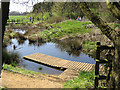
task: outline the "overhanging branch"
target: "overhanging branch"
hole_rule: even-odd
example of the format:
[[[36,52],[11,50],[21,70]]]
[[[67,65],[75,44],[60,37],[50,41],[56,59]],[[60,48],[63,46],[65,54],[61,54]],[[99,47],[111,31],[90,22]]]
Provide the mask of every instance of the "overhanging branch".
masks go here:
[[[116,18],[120,20],[120,3],[118,2],[111,2],[107,1],[107,5],[110,10]]]
[[[115,30],[108,26],[109,25],[105,22],[98,16],[91,11],[87,5],[87,3],[85,2],[81,2],[80,5],[80,7],[85,16],[87,16],[88,19],[94,23],[97,27],[101,29],[102,33],[106,35],[109,39],[115,43],[117,42],[115,42],[117,39],[118,32],[115,31]]]

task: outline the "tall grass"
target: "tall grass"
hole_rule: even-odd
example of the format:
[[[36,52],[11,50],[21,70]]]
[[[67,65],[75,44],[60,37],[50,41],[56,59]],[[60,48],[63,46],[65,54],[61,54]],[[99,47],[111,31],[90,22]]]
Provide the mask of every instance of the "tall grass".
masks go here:
[[[16,52],[7,52],[6,48],[5,50],[4,48],[2,54],[2,59],[3,63],[7,64],[11,64],[13,66],[17,66],[20,61],[20,55]]]
[[[89,72],[81,71],[78,77],[68,81],[64,83],[64,87],[67,88],[94,88],[94,70],[93,70]]]

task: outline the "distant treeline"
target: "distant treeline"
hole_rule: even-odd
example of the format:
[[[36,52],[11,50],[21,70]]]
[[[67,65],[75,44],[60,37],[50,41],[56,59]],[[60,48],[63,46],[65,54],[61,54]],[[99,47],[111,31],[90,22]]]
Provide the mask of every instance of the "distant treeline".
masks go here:
[[[22,13],[15,11],[11,11],[13,12],[9,12],[9,15],[24,15],[28,14],[28,12],[24,12]]]
[[[34,15],[41,18],[42,19],[44,19],[52,17],[65,17],[69,19],[76,19],[77,17],[78,16],[83,17],[84,15],[81,10],[80,7],[80,6],[79,2],[42,2],[38,3],[33,6],[33,10],[31,14],[35,14]],[[105,2],[91,2],[87,3],[91,10],[98,15],[102,17],[105,21],[112,22],[116,21],[116,18],[112,15],[107,6]]]

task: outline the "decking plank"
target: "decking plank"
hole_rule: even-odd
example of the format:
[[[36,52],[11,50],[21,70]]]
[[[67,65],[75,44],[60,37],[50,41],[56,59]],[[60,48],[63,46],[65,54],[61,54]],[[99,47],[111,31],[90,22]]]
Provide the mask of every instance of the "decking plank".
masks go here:
[[[76,70],[81,71],[90,71],[94,65],[94,64],[83,63],[81,62],[71,61],[59,58],[47,55],[39,53],[35,53],[35,54],[28,55],[23,57],[23,58],[28,59],[30,59],[28,60],[35,62],[33,61],[37,62],[35,61],[42,63],[43,63],[50,66],[63,68]]]

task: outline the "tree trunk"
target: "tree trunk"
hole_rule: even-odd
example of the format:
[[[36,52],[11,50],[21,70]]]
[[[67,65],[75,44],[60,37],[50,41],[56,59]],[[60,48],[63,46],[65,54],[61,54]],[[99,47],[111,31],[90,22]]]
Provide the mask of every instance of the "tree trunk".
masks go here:
[[[115,45],[115,60],[112,61],[112,71],[110,77],[110,79],[107,84],[108,86],[108,88],[120,88],[120,46],[116,47]]]
[[[5,30],[5,26],[7,22],[9,10],[9,2],[3,2],[1,3],[2,11],[2,41],[3,43],[3,39]]]

